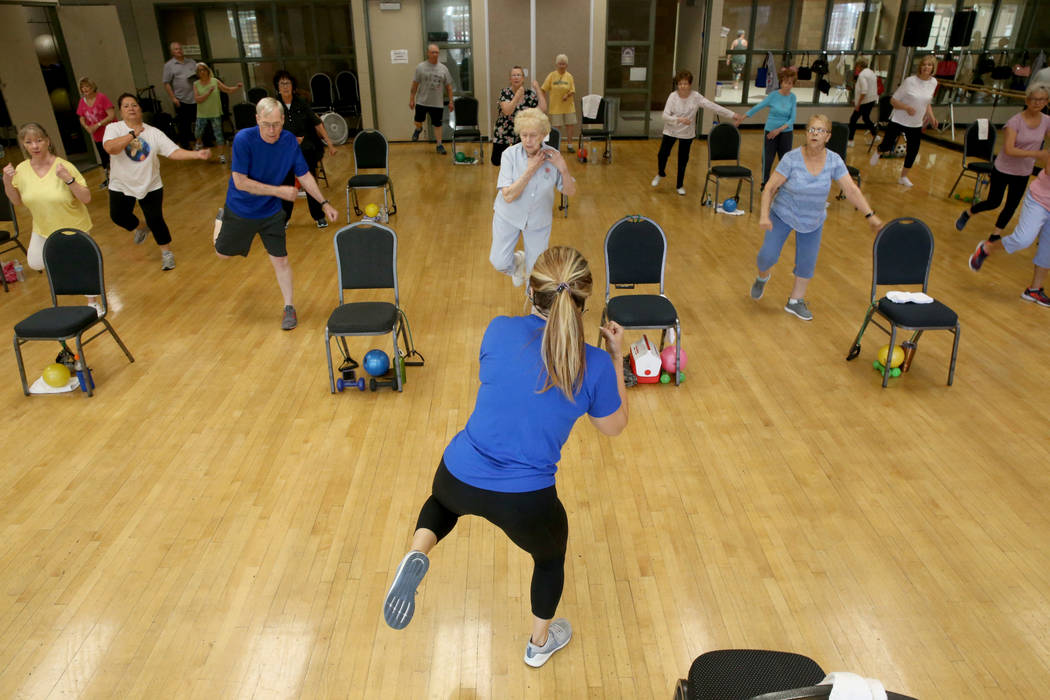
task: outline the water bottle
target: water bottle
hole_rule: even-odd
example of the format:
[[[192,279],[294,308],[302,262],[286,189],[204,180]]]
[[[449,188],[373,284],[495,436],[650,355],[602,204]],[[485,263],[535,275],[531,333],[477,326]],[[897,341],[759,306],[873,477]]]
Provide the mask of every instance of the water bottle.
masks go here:
[[[909,371],[912,360],[917,347],[917,344],[911,341],[904,341],[901,345],[904,352],[904,359],[901,366],[902,373]]]
[[[16,276],[16,281],[24,281],[24,276],[23,267],[19,261],[15,259],[13,266]]]
[[[74,355],[74,365],[75,371],[81,391],[87,393],[87,385],[85,377],[83,361],[79,357],[79,355]]]
[[[480,164],[481,160],[480,154],[480,150],[479,148],[475,148],[473,153],[474,163],[475,164]]]

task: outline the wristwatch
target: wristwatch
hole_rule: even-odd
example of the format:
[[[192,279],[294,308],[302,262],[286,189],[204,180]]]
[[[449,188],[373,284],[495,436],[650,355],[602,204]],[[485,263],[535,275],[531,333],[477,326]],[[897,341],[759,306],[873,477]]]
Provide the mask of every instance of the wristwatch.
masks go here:
[[[73,178],[72,178],[67,182],[63,183],[68,186],[72,185],[75,181],[75,177]]]
[[[865,219],[870,218],[876,213],[873,211],[871,211],[865,215]]]

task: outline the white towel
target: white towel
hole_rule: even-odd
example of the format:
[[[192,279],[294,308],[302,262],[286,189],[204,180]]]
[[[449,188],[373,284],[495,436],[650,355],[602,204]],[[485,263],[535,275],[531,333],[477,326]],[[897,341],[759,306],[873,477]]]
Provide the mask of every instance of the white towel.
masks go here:
[[[987,118],[978,118],[977,120],[979,140],[988,140],[988,130],[989,122]]]
[[[587,95],[582,98],[582,112],[583,116],[589,119],[593,119],[597,117],[599,106],[602,99],[600,95]]]
[[[921,292],[890,291],[885,295],[889,300],[895,303],[907,303],[928,304],[934,302],[933,298]]]
[[[829,696],[830,700],[887,700],[887,694],[881,682],[876,679],[864,678],[856,674],[847,672],[832,672],[818,685],[832,685],[832,690]]]

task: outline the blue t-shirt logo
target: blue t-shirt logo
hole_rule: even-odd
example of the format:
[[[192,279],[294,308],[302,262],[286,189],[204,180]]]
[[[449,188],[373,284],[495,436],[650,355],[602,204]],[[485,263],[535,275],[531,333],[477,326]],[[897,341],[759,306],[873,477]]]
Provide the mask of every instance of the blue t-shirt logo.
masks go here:
[[[132,160],[138,162],[144,161],[149,156],[150,148],[148,142],[140,138],[136,137],[124,148],[125,154]]]

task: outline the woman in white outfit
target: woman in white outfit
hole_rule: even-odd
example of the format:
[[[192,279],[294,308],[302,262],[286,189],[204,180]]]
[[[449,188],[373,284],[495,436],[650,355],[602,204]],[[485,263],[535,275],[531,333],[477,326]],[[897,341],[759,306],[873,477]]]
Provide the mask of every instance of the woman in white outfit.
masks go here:
[[[908,176],[919,150],[923,126],[927,123],[936,128],[940,125],[933,114],[931,103],[938,83],[934,77],[937,61],[933,55],[925,55],[919,62],[917,73],[905,79],[894,93],[890,101],[894,108],[883,140],[870,160],[872,166],[877,165],[881,153],[891,153],[900,134],[904,134],[907,146],[904,164],[897,184],[907,187],[914,186]]]

